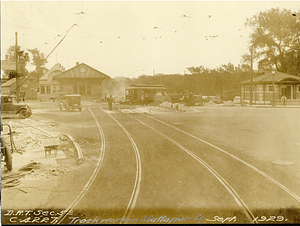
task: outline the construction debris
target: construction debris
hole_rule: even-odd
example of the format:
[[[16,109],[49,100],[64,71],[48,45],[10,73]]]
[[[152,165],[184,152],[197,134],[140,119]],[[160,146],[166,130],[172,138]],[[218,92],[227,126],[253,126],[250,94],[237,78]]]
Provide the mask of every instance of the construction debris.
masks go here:
[[[41,163],[36,162],[32,162],[28,164],[27,164],[19,169],[19,171],[30,171],[41,168]]]
[[[31,170],[29,174],[31,178],[32,177],[36,178],[39,177],[44,177],[49,178],[53,176],[58,176],[66,173],[70,171],[69,170],[58,165],[52,166],[54,165],[42,165],[39,169],[35,169]]]

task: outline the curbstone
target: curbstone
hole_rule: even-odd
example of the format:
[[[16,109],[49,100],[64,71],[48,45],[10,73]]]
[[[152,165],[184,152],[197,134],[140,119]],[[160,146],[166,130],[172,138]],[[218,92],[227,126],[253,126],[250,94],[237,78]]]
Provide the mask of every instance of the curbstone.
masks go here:
[[[78,160],[77,158],[77,163],[82,163],[83,159],[83,153],[79,145],[73,137],[69,134],[64,133],[60,133],[60,134],[65,135],[71,140],[75,147],[77,152]],[[55,136],[54,135],[50,133],[45,131],[45,130],[38,128],[35,127],[26,123],[22,122],[21,123],[33,128],[42,132],[52,138],[58,137],[61,135]]]
[[[66,133],[62,135],[65,135],[71,140],[75,147],[77,151],[77,157],[78,155],[77,163],[80,163],[78,164],[82,163],[83,159],[83,153],[78,143],[77,142],[70,134]]]

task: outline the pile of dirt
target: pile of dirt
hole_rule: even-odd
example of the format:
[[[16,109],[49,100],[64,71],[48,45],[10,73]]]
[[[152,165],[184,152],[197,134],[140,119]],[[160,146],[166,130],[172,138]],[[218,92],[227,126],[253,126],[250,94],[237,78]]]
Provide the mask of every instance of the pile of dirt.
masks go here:
[[[174,103],[174,104],[170,102],[165,102],[163,103],[162,103],[158,106],[160,107],[167,108],[177,112],[186,112],[187,110],[186,106],[184,104]]]
[[[58,165],[40,165],[40,167],[38,168],[33,169],[29,172],[28,176],[32,178],[34,178],[45,177],[49,179],[51,177],[55,176],[59,176],[65,174],[69,172],[69,170],[65,168]]]
[[[154,105],[158,105],[164,102],[170,102],[172,101],[170,97],[170,96],[165,93],[157,93],[154,97]]]
[[[221,104],[225,103],[219,100],[212,100],[208,101],[205,105],[215,105]]]
[[[41,163],[36,162],[32,162],[30,163],[25,165],[20,168],[19,171],[24,172],[32,171],[33,170],[40,169],[41,167]]]

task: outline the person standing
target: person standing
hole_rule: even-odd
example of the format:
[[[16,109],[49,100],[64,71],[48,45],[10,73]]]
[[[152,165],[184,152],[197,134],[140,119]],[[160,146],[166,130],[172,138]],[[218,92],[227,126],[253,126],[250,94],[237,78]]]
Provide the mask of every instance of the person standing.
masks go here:
[[[109,106],[109,110],[112,111],[112,108],[113,98],[111,94],[107,99],[108,105]]]
[[[285,108],[286,100],[287,99],[285,95],[283,94],[281,98],[282,100],[282,102]]]
[[[141,105],[144,106],[144,95],[142,95],[141,98]]]
[[[148,104],[148,97],[146,93],[145,95],[144,99],[145,103],[146,107]]]

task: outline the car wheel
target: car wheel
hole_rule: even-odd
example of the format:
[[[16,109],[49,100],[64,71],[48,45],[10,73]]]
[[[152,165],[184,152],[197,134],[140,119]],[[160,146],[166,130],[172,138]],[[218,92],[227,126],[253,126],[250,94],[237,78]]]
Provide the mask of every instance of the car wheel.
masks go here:
[[[19,118],[24,119],[27,117],[27,111],[25,109],[21,109],[23,110],[20,110],[19,114]]]
[[[30,110],[31,111],[27,111],[26,119],[27,118],[28,118],[32,115],[32,111]]]

